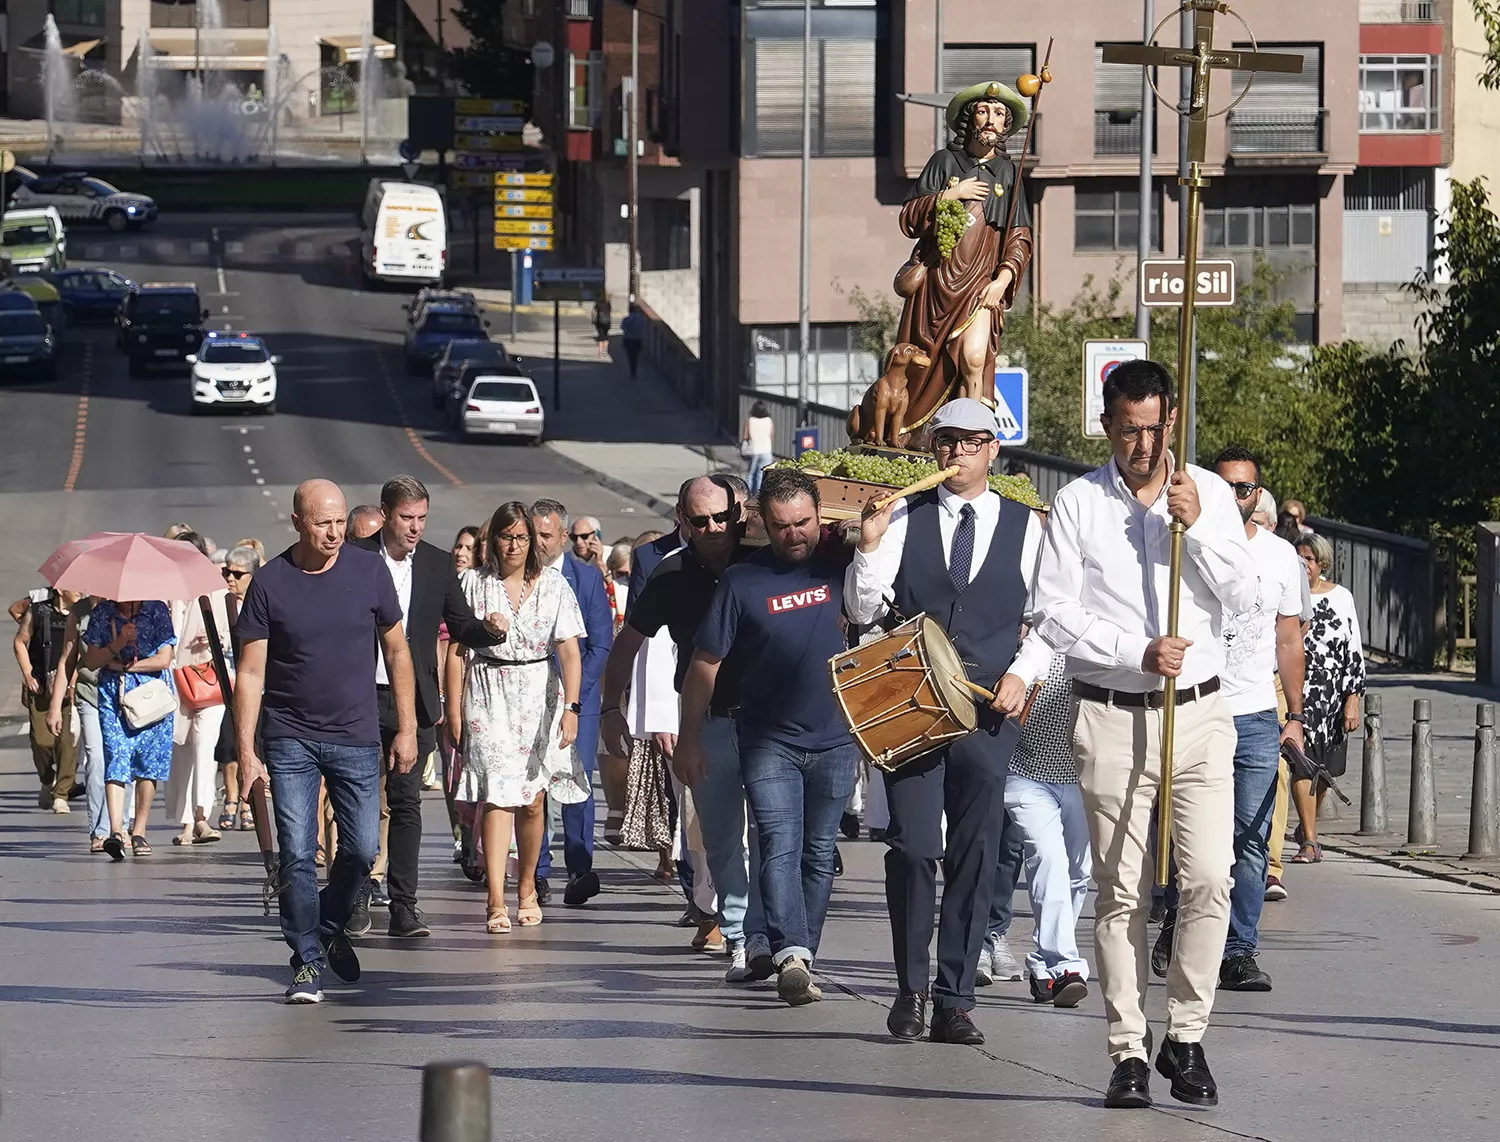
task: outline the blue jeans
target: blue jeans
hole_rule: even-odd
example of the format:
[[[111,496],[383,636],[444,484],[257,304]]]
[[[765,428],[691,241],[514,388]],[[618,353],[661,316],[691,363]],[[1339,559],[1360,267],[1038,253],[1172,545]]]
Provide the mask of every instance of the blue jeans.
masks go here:
[[[718,896],[721,932],[728,941],[739,941],[754,935],[765,936],[765,921],[758,873],[760,849],[756,828],[750,828],[746,849],[746,795],[734,722],[728,717],[710,717],[701,729],[700,742],[707,766],[705,775],[691,793],[699,815],[706,856]]]
[[[750,736],[740,731],[740,755],[747,797],[757,825],[761,854],[760,879],[766,926],[775,964],[779,965],[794,956],[811,963],[817,951],[834,877],[837,827],[855,783],[859,753],[852,742],[817,751],[794,747],[769,738]]]
[[[746,479],[750,494],[757,495],[760,489],[763,471],[775,461],[774,455],[769,453],[751,455],[748,459],[748,471]]]
[[[102,734],[97,706],[79,700],[76,705],[80,725],[79,766],[83,770],[87,796],[87,813],[91,838],[104,839],[109,836],[109,820],[105,789],[105,766]],[[133,792],[127,795],[126,805],[133,805]]]
[[[305,965],[325,966],[319,935],[342,932],[367,881],[379,847],[379,807],[380,745],[350,746],[287,738],[271,738],[264,741],[264,759],[269,775],[280,854],[280,916],[283,935],[292,951],[293,970]],[[324,890],[319,894],[315,864],[320,779],[325,782],[338,830],[337,850]]]

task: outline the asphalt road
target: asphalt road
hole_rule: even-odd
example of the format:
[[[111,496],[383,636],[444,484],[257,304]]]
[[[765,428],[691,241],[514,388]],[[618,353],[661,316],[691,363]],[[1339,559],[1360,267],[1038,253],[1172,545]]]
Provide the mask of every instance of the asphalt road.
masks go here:
[[[256,331],[283,357],[277,415],[191,416],[186,369],[153,371],[146,379],[129,379],[124,358],[114,347],[112,325],[74,327],[65,334],[60,381],[53,385],[0,384],[0,558],[0,595],[9,600],[35,585],[34,569],[60,541],[103,528],[157,532],[182,519],[224,544],[243,535],[259,536],[272,551],[290,538],[290,490],[304,478],[323,475],[344,485],[351,504],[372,498],[380,483],[398,471],[426,481],[434,496],[430,539],[445,545],[460,525],[479,522],[503,499],[560,498],[575,513],[599,515],[609,537],[636,534],[660,522],[648,510],[588,480],[547,449],[500,441],[464,442],[447,429],[430,403],[426,380],[406,375],[401,347],[405,291],[365,292],[360,285],[352,220],[342,216],[200,215],[165,219],[146,233],[118,235],[82,229],[69,236],[72,265],[107,265],[139,281],[194,282],[212,315],[211,328]],[[493,335],[509,332],[507,319],[495,316]],[[536,318],[521,317],[520,333],[532,332]],[[551,361],[537,371],[544,387]]]

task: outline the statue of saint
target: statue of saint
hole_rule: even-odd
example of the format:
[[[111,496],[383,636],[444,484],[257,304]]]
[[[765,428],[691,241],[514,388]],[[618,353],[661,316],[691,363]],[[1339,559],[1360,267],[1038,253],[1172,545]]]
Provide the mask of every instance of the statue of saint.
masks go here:
[[[913,370],[905,428],[918,430],[939,406],[956,397],[969,396],[993,403],[993,381],[1005,314],[1030,260],[1032,245],[1030,214],[1023,187],[1016,184],[1016,164],[1006,153],[1005,140],[1024,126],[1030,114],[1025,100],[1004,83],[979,83],[956,94],[945,112],[952,139],[947,147],[933,154],[903,205],[900,218],[903,233],[918,241],[909,260],[896,275],[895,291],[906,300],[895,341],[920,346],[931,361],[920,374]],[[946,241],[957,240],[945,256],[939,244],[940,225]],[[1006,225],[1012,196],[1019,196],[1008,231]],[[939,203],[961,203],[962,214],[950,207]]]

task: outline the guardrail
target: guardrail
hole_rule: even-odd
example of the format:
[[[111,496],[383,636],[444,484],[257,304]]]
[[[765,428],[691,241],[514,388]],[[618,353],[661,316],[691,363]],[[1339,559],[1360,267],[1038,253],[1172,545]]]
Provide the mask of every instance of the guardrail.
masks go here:
[[[1365,648],[1391,658],[1409,661],[1425,669],[1432,665],[1438,642],[1437,563],[1434,545],[1418,539],[1322,518],[1308,517],[1307,525],[1330,541],[1336,558],[1332,579],[1353,593]]]

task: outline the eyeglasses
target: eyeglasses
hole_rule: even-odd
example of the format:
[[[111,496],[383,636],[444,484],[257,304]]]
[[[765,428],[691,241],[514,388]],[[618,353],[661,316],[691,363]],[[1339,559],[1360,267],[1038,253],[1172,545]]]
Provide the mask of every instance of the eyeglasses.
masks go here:
[[[1159,440],[1169,427],[1164,421],[1155,424],[1146,426],[1126,426],[1119,429],[1119,436],[1128,443],[1135,443],[1144,435],[1149,435],[1152,440]]]
[[[732,503],[729,507],[719,512],[703,515],[689,515],[684,517],[687,523],[693,527],[700,530],[707,528],[711,522],[726,525],[738,519],[740,504]]]
[[[221,573],[225,579],[233,579],[237,581],[250,576],[252,572],[239,570],[234,570],[226,567],[222,569]]]
[[[1230,482],[1230,487],[1232,488],[1237,499],[1243,500],[1248,498],[1259,490],[1260,486],[1257,482]]]
[[[976,454],[984,447],[993,441],[993,437],[981,434],[973,436],[961,437],[940,436],[933,439],[932,444],[934,451],[941,450],[951,452],[956,455],[971,455]]]
[[[602,538],[602,533],[596,530],[576,533],[570,533],[569,538],[575,543],[583,542],[591,538]]]
[[[521,546],[530,543],[530,536],[525,533],[500,533],[495,536],[495,542],[505,544],[509,546]]]

